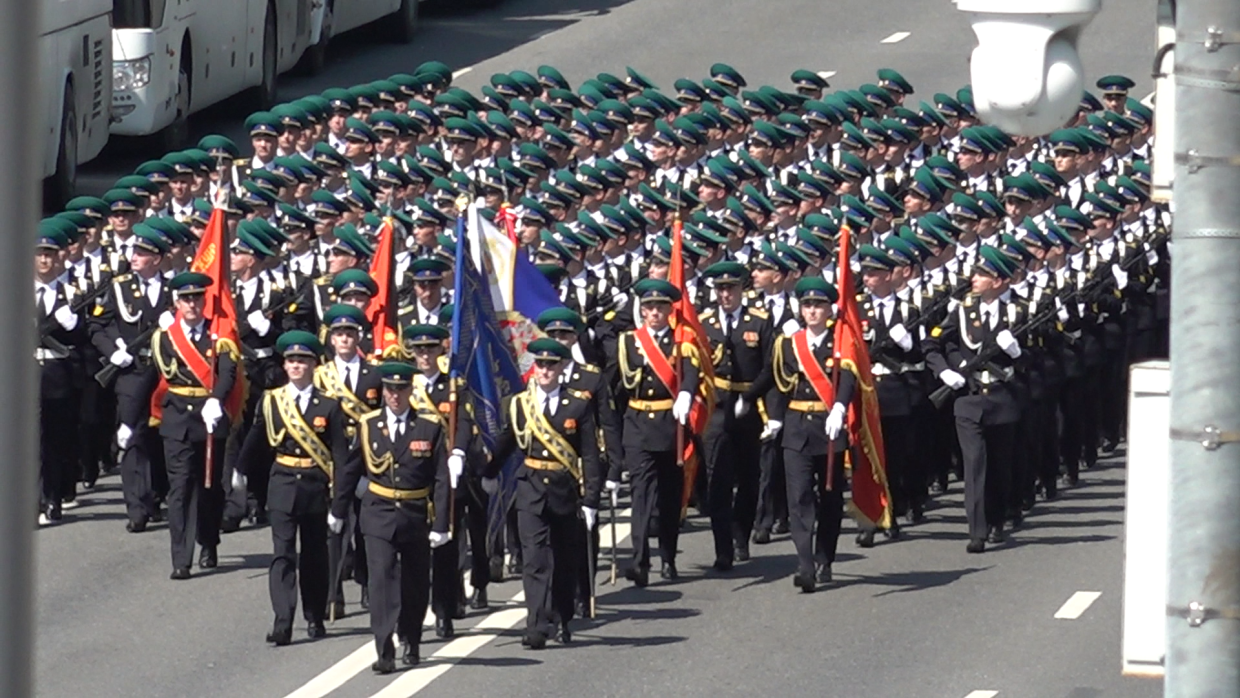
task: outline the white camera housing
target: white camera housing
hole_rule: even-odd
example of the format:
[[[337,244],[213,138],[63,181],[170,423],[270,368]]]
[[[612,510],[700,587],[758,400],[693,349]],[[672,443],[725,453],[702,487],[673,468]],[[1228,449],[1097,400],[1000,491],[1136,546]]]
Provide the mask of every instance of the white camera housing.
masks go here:
[[[981,119],[1011,134],[1038,136],[1059,128],[1075,115],[1084,89],[1083,71],[1077,49],[1080,32],[1100,9],[1102,0],[957,0],[957,8],[967,14],[978,40],[971,59],[971,73],[974,102]]]

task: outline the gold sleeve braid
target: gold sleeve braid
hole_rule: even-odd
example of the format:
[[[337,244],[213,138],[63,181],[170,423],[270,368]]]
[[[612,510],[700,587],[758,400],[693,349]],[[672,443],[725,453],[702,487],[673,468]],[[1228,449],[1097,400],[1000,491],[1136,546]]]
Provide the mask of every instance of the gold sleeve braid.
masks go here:
[[[789,341],[787,338],[781,338],[776,342],[773,354],[773,374],[777,389],[784,393],[792,393],[797,385],[799,374],[795,373],[789,374],[785,372],[784,349],[785,344]]]
[[[641,376],[641,368],[631,368],[628,356],[628,342],[625,336],[623,336],[618,344],[618,365],[622,380],[623,386],[630,391],[636,390],[640,384]]]

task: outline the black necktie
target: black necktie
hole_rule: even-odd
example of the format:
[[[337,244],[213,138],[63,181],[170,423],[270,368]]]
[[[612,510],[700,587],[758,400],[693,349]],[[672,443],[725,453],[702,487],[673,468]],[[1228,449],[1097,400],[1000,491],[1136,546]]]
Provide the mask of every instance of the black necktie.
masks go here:
[[[394,440],[399,439],[403,435],[404,425],[404,418],[398,417],[394,420],[393,427]]]
[[[200,331],[197,327],[191,330],[191,339],[195,344],[198,343],[200,335]]]
[[[344,381],[346,385],[350,391],[354,391],[355,387],[353,382],[352,375],[351,366],[346,366],[344,370]]]
[[[726,341],[731,332],[732,318],[730,313],[724,314],[723,323],[723,335]]]
[[[47,290],[46,286],[42,286],[37,289],[36,296],[36,307],[41,310],[45,309],[44,302],[45,294]]]

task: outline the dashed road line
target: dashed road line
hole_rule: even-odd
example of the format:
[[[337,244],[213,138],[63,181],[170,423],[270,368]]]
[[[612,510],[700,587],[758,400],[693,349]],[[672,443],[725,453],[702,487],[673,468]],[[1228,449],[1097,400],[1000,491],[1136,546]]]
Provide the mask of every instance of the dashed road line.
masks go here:
[[[475,625],[458,631],[458,637],[442,647],[423,661],[427,663],[403,672],[371,698],[405,698],[419,692],[462,660],[493,641],[525,619],[527,614],[524,604],[524,592],[518,592],[499,609],[483,618]],[[370,666],[377,658],[373,640],[367,642],[290,694],[285,698],[322,698],[338,689]],[[619,510],[616,522],[599,522],[600,544],[604,551],[610,548],[613,525],[618,546],[627,540],[631,532],[630,520],[632,509]],[[428,611],[423,628],[433,627],[432,614]],[[600,573],[608,562],[607,554],[600,554]]]
[[[818,71],[817,75],[825,80],[829,79],[833,77],[837,74],[837,71],[831,70],[827,71]]]
[[[452,75],[453,79],[458,78],[472,71],[474,67],[464,67],[453,72]]]
[[[1071,596],[1059,609],[1053,616],[1056,619],[1076,620],[1101,596],[1101,592],[1093,591],[1078,591]]]
[[[900,31],[894,33],[880,41],[880,43],[887,44],[893,44],[902,41],[912,34],[911,32],[905,31]]]
[[[975,690],[965,696],[965,698],[993,698],[998,695],[998,691],[992,690]]]

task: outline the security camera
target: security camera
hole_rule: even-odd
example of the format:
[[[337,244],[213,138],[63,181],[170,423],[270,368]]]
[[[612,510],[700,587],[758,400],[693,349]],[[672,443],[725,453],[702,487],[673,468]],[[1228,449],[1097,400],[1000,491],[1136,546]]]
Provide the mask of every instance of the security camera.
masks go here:
[[[979,42],[971,56],[971,72],[974,103],[981,119],[1011,134],[1038,136],[1059,128],[1075,115],[1084,89],[1083,71],[1077,49],[1080,32],[1100,9],[1101,0],[957,0],[957,8],[967,14]]]

